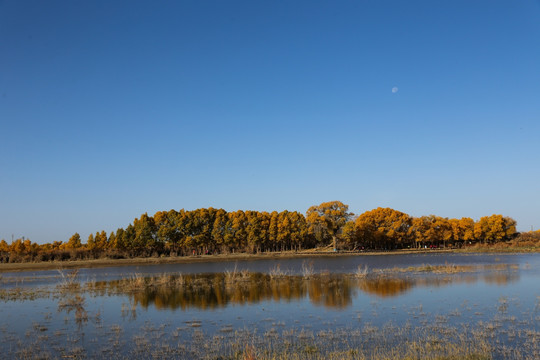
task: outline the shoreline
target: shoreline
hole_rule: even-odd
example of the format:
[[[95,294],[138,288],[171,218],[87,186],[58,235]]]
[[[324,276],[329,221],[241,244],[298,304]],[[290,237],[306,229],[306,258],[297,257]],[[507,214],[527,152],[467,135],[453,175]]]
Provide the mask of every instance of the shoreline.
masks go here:
[[[204,255],[173,257],[154,257],[119,259],[111,259],[107,258],[99,259],[65,261],[40,262],[30,263],[6,263],[0,264],[0,273],[68,269],[112,267],[130,266],[137,265],[151,265],[185,263],[216,262],[223,262],[243,260],[281,259],[302,258],[327,257],[362,256],[377,256],[411,254],[438,254],[445,253],[450,254],[459,253],[464,254],[481,253],[504,254],[535,253],[540,252],[540,249],[493,249],[488,248],[484,249],[407,249],[387,251],[360,252],[344,251],[335,252],[323,250],[308,250],[297,252],[293,251],[251,254],[244,253],[232,254]]]

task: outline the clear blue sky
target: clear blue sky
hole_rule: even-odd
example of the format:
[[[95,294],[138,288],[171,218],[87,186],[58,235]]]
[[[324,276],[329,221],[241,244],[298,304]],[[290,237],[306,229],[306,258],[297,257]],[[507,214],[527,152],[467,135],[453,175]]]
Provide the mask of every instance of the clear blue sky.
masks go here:
[[[25,236],[38,243],[66,240],[77,231],[85,241],[90,232],[125,227],[143,212],[206,207],[267,211],[288,209],[305,212],[310,205],[340,199],[358,214],[379,206],[391,207],[414,216],[434,214],[446,217],[479,217],[499,213],[516,218],[520,230],[540,229],[540,2],[532,0],[316,1],[49,1],[0,0],[0,240]]]

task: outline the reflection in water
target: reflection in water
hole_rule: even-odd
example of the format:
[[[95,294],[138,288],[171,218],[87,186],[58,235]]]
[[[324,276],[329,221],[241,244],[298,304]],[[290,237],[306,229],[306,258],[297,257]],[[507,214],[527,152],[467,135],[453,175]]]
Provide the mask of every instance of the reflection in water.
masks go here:
[[[380,277],[382,278],[369,279],[365,279],[358,282],[358,288],[369,294],[375,295],[381,297],[392,297],[397,296],[406,292],[414,287],[415,285],[413,281],[407,279],[395,278],[390,278]]]
[[[480,275],[414,276],[415,277],[380,275],[372,275],[365,277],[342,274],[338,275],[320,274],[307,277],[292,275],[273,275],[258,273],[237,272],[231,273],[161,275],[157,277],[147,278],[137,277],[106,282],[87,283],[87,289],[100,296],[111,294],[129,295],[132,304],[147,308],[152,306],[158,309],[213,309],[233,304],[251,304],[263,301],[295,301],[307,298],[315,305],[333,308],[344,308],[350,305],[357,291],[383,298],[399,296],[416,287],[439,287],[459,283],[473,283],[481,280],[491,284],[504,285],[519,280],[518,273],[498,272]]]
[[[132,293],[133,302],[145,308],[153,304],[157,309],[186,309],[192,307],[203,309],[211,309],[225,306],[229,304],[250,304],[268,300],[279,301],[283,300],[288,301],[303,299],[308,295],[316,303],[331,307],[342,307],[348,305],[351,301],[350,286],[345,285],[346,279],[323,279],[304,281],[302,277],[296,276],[281,276],[277,278],[271,278],[267,275],[259,274],[251,274],[235,280],[227,279],[221,274],[192,276],[182,276],[183,285],[174,287],[162,286],[148,286],[144,291]]]
[[[519,276],[518,273],[505,273],[496,272],[492,273],[484,274],[483,279],[486,283],[491,284],[503,286],[511,283],[515,283],[519,280]]]

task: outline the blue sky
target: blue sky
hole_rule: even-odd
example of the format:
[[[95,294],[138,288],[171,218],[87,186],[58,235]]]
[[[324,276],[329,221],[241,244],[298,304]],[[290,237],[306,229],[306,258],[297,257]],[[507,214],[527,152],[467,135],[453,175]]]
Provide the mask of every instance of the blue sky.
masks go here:
[[[358,214],[376,207],[391,207],[414,216],[434,214],[446,217],[479,217],[499,213],[516,218],[520,230],[540,229],[540,1],[384,1],[48,1],[0,0],[0,240],[25,236],[38,243],[66,240],[77,231],[84,239],[92,232],[125,227],[143,212],[206,207],[267,211],[288,209],[305,212],[310,205],[340,199]]]

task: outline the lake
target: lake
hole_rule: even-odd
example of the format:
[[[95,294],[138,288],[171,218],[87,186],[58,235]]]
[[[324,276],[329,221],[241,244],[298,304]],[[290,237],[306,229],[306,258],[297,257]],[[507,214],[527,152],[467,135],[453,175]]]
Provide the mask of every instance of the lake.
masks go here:
[[[435,356],[449,358],[540,359],[540,254],[462,254],[420,253],[411,254],[365,255],[135,266],[83,269],[76,271],[42,271],[1,274],[0,349],[4,358],[112,357],[117,358],[206,358],[210,359],[289,358],[431,358]]]

